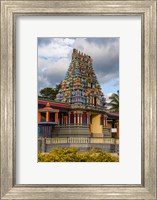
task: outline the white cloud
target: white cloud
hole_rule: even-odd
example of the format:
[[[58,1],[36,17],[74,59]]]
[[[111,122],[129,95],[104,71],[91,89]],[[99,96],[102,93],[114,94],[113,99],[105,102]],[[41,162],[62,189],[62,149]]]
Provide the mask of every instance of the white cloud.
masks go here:
[[[105,93],[106,102],[109,103],[110,101],[109,97],[114,93],[107,93],[106,95]]]
[[[75,39],[65,38],[64,41],[65,44],[69,45],[73,45],[75,41]]]
[[[81,51],[86,52],[86,54],[91,56],[93,60],[93,66],[97,75],[98,79],[101,84],[108,82],[109,82],[113,79],[119,78],[119,43],[118,39],[110,42],[106,42],[102,40],[102,44],[101,42],[101,38],[99,39],[100,41],[100,43],[96,43],[96,38],[92,43],[92,38],[90,42],[89,40],[91,39],[85,38],[78,38],[73,46]]]
[[[114,38],[107,39],[103,38],[41,38],[38,47],[38,77],[39,87],[50,87],[48,86],[54,87],[54,85],[64,79],[65,74],[69,66],[71,59],[72,49],[75,48],[86,54],[91,56],[93,60],[93,66],[99,82],[101,84],[105,84],[109,83],[113,85],[118,85],[119,83],[119,40]]]
[[[62,58],[57,60],[49,59],[46,60],[42,58],[39,58],[38,65],[38,82],[40,82],[39,87],[40,85],[39,91],[41,88],[48,87],[53,87],[63,79],[64,79],[65,75],[70,63],[70,60],[67,58]]]
[[[40,57],[49,58],[53,58],[68,57],[69,55],[69,53],[72,49],[71,44],[72,46],[75,41],[74,39],[64,38],[54,38],[50,40],[52,42],[49,42],[46,46],[44,45],[39,45],[38,48],[38,56]]]

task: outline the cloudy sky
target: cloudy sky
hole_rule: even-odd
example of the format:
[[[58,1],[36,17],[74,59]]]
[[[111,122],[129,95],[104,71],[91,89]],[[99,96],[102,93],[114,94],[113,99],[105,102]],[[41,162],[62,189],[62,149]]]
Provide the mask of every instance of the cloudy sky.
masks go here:
[[[102,88],[102,90],[106,98],[118,90],[119,90],[119,38],[38,38],[38,92],[43,88],[48,87],[53,87],[62,80],[64,79],[67,70],[71,61],[71,56],[73,48],[75,48],[84,53],[92,57],[93,61],[93,67],[96,74],[99,82]]]

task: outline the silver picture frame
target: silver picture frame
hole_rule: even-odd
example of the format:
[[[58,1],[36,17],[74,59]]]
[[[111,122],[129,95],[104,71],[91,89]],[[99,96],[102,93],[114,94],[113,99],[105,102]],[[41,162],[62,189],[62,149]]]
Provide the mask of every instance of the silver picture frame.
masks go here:
[[[18,0],[17,1],[11,0],[1,0],[1,68],[0,66],[1,74],[1,135],[0,139],[1,143],[0,148],[1,153],[0,160],[1,160],[0,165],[1,195],[1,199],[85,199],[156,199],[156,182],[157,178],[156,163],[156,127],[157,123],[156,118],[156,108],[157,100],[156,93],[157,93],[156,70],[156,0],[138,0],[134,1],[126,0],[109,0],[100,1],[102,0],[72,1],[66,0],[46,1],[30,0],[26,1]],[[94,16],[98,15],[103,16],[111,16],[141,16],[142,22],[142,43],[141,47],[142,51],[142,104],[142,111],[141,115],[142,123],[142,147],[141,151],[142,155],[142,180],[140,185],[70,185],[16,185],[16,129],[15,125],[16,115],[16,111],[15,107],[16,103],[16,55],[16,24],[16,20],[17,16],[29,16],[65,15],[74,16],[72,15]]]

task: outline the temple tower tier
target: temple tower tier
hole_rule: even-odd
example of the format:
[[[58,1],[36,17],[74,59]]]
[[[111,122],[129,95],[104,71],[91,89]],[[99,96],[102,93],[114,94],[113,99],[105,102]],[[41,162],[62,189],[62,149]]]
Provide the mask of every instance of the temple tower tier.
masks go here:
[[[102,92],[101,87],[97,79],[96,75],[92,66],[92,58],[89,56],[75,49],[73,49],[72,58],[71,62],[65,77],[61,84],[61,88],[56,96],[56,101],[64,102],[73,104],[78,105],[83,105],[95,107],[99,108],[104,107],[105,103],[105,98]]]

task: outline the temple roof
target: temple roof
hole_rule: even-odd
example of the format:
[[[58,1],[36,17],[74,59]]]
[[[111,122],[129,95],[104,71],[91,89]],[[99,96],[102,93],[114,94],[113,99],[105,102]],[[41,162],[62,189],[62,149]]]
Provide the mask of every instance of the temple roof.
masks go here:
[[[46,125],[44,126],[51,125],[57,125],[59,123],[53,122],[38,122],[38,125]]]
[[[108,118],[115,119],[119,119],[119,113],[110,113],[108,112],[107,114]]]
[[[74,105],[70,105],[67,103],[60,103],[53,101],[48,101],[50,102],[43,100],[38,100],[38,105],[45,106],[48,102],[50,106],[51,107],[53,111],[58,112],[59,110],[70,111],[78,109],[82,110],[86,110],[88,113],[88,111],[97,112],[105,114],[107,114],[108,118],[113,119],[119,119],[119,113],[111,113],[107,112],[107,110],[99,108],[98,109],[94,107],[86,106],[78,105],[80,106]],[[45,112],[51,110],[51,109],[47,110],[44,109],[44,107],[43,108],[39,108],[38,111],[41,112],[42,112],[42,110]],[[58,109],[53,109],[56,108]]]
[[[92,59],[90,56],[83,53],[75,49],[73,49],[72,58],[71,62],[65,77],[61,84],[61,88],[58,93],[56,97],[56,100],[62,102],[66,102],[72,104],[79,105],[83,105],[99,107],[104,107],[105,103],[105,100],[104,95],[102,92],[101,87],[98,81],[92,65]]]
[[[38,103],[40,105],[46,105],[48,101],[50,105],[50,106],[55,108],[59,108],[70,109],[71,107],[69,104],[60,102],[45,100],[40,100],[39,98]]]
[[[45,107],[37,110],[40,112],[59,112],[59,110],[55,109],[54,109],[51,107],[49,102],[47,102]]]

